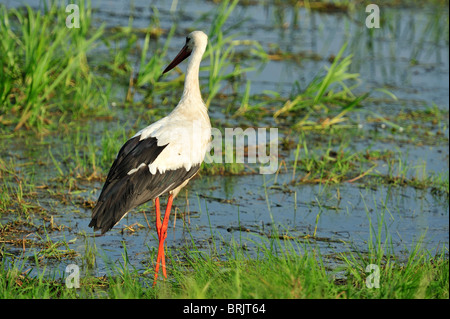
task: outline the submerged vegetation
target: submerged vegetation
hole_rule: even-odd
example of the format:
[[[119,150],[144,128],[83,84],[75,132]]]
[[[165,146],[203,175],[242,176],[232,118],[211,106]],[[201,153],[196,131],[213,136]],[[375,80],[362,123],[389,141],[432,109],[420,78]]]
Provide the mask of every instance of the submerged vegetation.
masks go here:
[[[81,21],[80,28],[67,28],[65,7],[55,0],[39,9],[27,7],[11,8],[0,5],[0,298],[142,298],[448,298],[448,243],[432,252],[423,248],[420,241],[400,253],[388,246],[391,239],[380,230],[371,230],[364,253],[352,248],[350,243],[347,251],[323,256],[315,245],[321,241],[319,222],[326,205],[319,199],[302,199],[303,206],[319,206],[313,230],[297,235],[275,229],[270,203],[271,191],[295,195],[295,204],[287,203],[286,210],[296,213],[298,187],[318,184],[320,192],[338,185],[335,197],[340,203],[339,186],[363,189],[392,188],[410,188],[428,195],[443,204],[438,208],[448,215],[449,181],[448,171],[441,171],[416,154],[407,154],[411,148],[421,155],[433,151],[448,160],[448,111],[436,102],[410,99],[396,93],[396,85],[372,80],[369,85],[360,71],[362,33],[367,33],[370,55],[376,50],[373,32],[365,29],[337,46],[333,55],[296,49],[252,38],[243,26],[248,17],[242,16],[241,9],[254,5],[253,1],[222,0],[188,28],[175,18],[170,25],[161,23],[162,12],[153,6],[146,27],[135,27],[137,17],[130,15],[127,26],[110,26],[94,17],[102,11],[84,0],[77,1]],[[209,223],[211,237],[198,245],[187,227],[191,240],[176,253],[169,248],[170,279],[151,289],[154,253],[149,247],[147,262],[137,266],[130,262],[125,241],[121,261],[104,261],[107,274],[101,276],[95,271],[98,259],[104,258],[86,233],[57,222],[58,212],[85,219],[94,204],[95,196],[120,146],[137,130],[167,114],[177,102],[181,93],[184,76],[179,68],[167,76],[160,76],[171,55],[171,50],[185,34],[201,24],[209,38],[209,44],[202,63],[200,83],[204,100],[210,111],[213,126],[222,131],[227,127],[277,127],[279,131],[279,170],[264,183],[264,194],[273,227],[269,234],[259,230],[249,241],[255,247],[219,238]],[[331,4],[323,1],[263,1],[263,5],[273,7],[273,24],[282,35],[301,24],[300,10],[334,13],[355,11],[355,2],[335,1]],[[426,23],[418,45],[406,60],[413,67],[419,63],[426,38],[435,44],[448,43],[448,31],[440,32],[442,25],[448,26],[448,14],[438,15]],[[296,71],[308,63],[318,67],[311,76],[295,76],[292,81],[263,89],[265,82],[257,77],[268,64],[280,69],[280,61]],[[205,178],[220,175],[249,175],[259,171],[250,163],[203,164],[200,175]],[[77,260],[84,272],[81,289],[65,289],[63,270],[47,271],[46,264]],[[368,264],[376,264],[381,271],[381,289],[368,289],[365,283]],[[190,223],[189,202],[186,194],[186,208],[178,208],[184,228]],[[385,19],[390,25],[386,39],[404,31],[390,19]],[[133,223],[120,231],[133,234],[147,227]],[[82,240],[83,254],[73,247]],[[370,228],[372,210],[366,207]],[[221,203],[234,204],[233,199],[225,198]],[[238,231],[251,232],[239,223]],[[72,239],[64,238],[68,231],[76,236]],[[449,6],[433,0],[435,6]],[[389,47],[388,52],[396,52],[397,47]],[[329,267],[329,259],[338,266]]]

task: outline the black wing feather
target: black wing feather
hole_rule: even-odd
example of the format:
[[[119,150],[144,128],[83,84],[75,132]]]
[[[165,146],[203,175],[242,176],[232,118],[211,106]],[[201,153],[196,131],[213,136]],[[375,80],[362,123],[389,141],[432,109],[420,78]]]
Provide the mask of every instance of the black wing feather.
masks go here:
[[[140,135],[130,139],[123,145],[118,154],[110,169],[102,191],[113,181],[119,180],[128,175],[128,172],[133,169],[138,167],[142,163],[151,164],[159,155],[167,145],[161,146],[157,146],[157,139],[152,137],[140,140]]]
[[[101,229],[102,234],[109,230],[130,210],[161,195],[174,189],[196,174],[200,165],[193,166],[189,171],[182,167],[175,170],[167,170],[162,174],[157,170],[156,174],[151,174],[148,167],[159,155],[167,145],[158,147],[156,138],[149,137],[140,141],[140,136],[136,136],[125,143],[121,149],[109,172],[96,206],[93,208],[92,219],[88,227],[94,227],[94,231]],[[138,167],[143,163],[147,164],[132,174],[128,175],[129,171]]]

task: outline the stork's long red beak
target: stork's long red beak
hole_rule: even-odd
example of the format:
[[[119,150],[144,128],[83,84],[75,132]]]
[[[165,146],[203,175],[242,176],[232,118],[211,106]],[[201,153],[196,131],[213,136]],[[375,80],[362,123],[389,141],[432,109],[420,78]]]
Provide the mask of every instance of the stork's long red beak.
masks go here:
[[[180,51],[176,57],[173,60],[165,69],[163,72],[163,74],[171,70],[172,69],[187,58],[188,57],[189,57],[192,51],[188,47],[188,45],[185,45]]]

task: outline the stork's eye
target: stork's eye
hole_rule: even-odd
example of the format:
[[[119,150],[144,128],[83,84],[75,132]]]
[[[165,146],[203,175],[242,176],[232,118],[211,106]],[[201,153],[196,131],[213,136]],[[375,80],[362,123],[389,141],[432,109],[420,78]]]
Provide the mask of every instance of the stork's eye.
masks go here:
[[[188,37],[186,37],[186,44],[188,44],[190,40],[190,38]]]

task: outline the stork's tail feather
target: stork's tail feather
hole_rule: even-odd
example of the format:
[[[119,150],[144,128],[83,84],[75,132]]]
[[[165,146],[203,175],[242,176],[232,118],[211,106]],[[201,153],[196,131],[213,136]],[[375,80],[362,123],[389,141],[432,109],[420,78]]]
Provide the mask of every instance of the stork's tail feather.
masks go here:
[[[133,184],[129,183],[129,177],[122,183],[124,184],[115,182],[109,184],[104,188],[96,205],[92,211],[92,219],[88,226],[94,228],[94,231],[100,230],[103,235],[112,228],[126,215],[128,211],[136,206],[136,203],[130,199],[130,195],[133,191]]]
[[[114,217],[118,215],[116,213],[112,214],[108,214],[108,211],[105,206],[105,202],[99,202],[93,210],[92,218],[89,224],[89,227],[93,227],[94,231],[101,230],[102,235],[114,227],[115,223],[116,225],[120,219],[116,221]],[[125,212],[122,217],[126,215]]]

